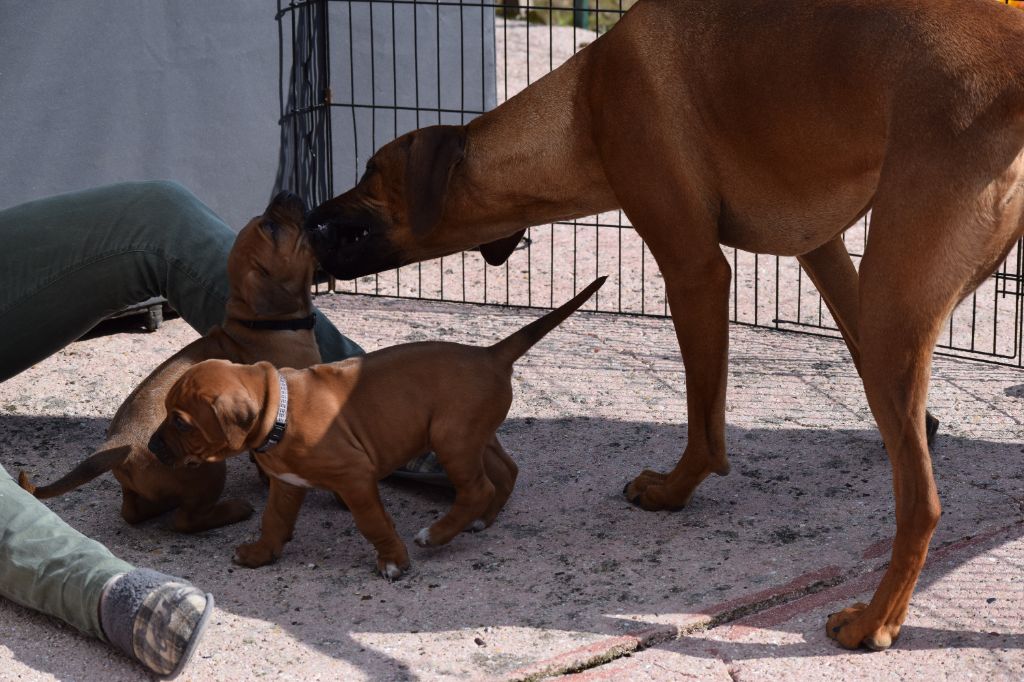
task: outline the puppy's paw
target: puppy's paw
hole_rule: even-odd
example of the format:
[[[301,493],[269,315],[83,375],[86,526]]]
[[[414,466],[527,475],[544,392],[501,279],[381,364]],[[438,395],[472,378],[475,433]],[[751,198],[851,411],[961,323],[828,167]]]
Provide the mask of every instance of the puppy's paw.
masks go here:
[[[478,532],[482,531],[487,528],[487,523],[481,519],[477,519],[468,525],[465,530],[467,532]]]
[[[233,558],[233,562],[242,566],[251,568],[255,568],[272,563],[279,558],[279,554],[275,552],[270,546],[258,542],[237,546]]]
[[[431,538],[429,527],[424,527],[414,536],[414,542],[421,547],[429,547],[435,545]]]
[[[409,567],[409,563],[406,561],[403,566],[393,560],[378,558],[377,563],[378,571],[381,576],[390,582],[401,578]]]

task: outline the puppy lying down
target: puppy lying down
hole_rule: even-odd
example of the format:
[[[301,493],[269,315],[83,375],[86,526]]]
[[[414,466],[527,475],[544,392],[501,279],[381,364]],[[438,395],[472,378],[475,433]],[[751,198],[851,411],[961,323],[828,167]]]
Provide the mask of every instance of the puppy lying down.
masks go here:
[[[256,568],[278,560],[291,533],[308,487],[330,489],[349,506],[358,529],[376,547],[378,572],[388,579],[398,578],[409,565],[408,553],[380,499],[377,483],[413,457],[432,448],[456,490],[454,505],[440,520],[416,533],[415,542],[422,546],[443,545],[464,530],[481,530],[491,525],[513,490],[518,468],[496,438],[496,431],[506,417],[512,401],[511,375],[513,363],[589,298],[606,280],[602,276],[566,303],[489,348],[441,342],[423,342],[398,345],[336,363],[316,365],[302,370],[276,369],[269,362],[244,365],[213,359],[192,367],[173,385],[166,398],[167,415],[148,445],[163,462],[176,466],[199,466],[251,450],[272,481],[258,541],[236,548],[235,562]]]

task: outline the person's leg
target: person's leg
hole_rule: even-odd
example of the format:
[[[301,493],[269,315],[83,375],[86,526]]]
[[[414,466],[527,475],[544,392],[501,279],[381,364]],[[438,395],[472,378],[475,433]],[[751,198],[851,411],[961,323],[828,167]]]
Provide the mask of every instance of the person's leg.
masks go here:
[[[158,181],[112,185],[30,202],[0,211],[0,327],[6,331],[0,338],[0,381],[14,375],[80,337],[104,317],[154,296],[163,296],[200,334],[221,322],[228,293],[226,261],[235,233],[192,194],[176,183]],[[317,310],[316,336],[325,362],[363,353],[361,347],[341,335]]]
[[[133,570],[132,565],[114,556],[102,545],[75,531],[47,507],[22,488],[0,466],[0,595],[17,603],[61,619],[89,635],[105,640],[99,619],[99,605],[104,586],[113,578]]]
[[[213,607],[213,599],[185,581],[147,569],[139,569],[116,557],[101,544],[88,538],[69,526],[47,507],[23,489],[0,466],[0,596],[64,621],[87,634],[112,644],[159,675],[173,675],[181,669],[193,652]]]

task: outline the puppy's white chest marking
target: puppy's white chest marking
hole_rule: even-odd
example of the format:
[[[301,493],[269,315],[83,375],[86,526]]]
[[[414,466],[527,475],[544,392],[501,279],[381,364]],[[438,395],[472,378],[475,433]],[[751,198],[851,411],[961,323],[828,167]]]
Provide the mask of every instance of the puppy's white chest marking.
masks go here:
[[[286,483],[296,486],[308,488],[312,488],[313,486],[310,482],[295,474],[287,472],[283,473],[278,473],[270,472],[274,477]]]

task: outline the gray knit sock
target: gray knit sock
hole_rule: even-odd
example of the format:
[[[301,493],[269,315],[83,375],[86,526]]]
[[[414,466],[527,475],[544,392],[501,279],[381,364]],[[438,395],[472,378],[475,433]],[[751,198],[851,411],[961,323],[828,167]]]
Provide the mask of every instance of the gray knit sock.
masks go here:
[[[100,606],[100,620],[104,633],[113,645],[160,676],[170,679],[179,674],[193,653],[214,605],[213,596],[200,590],[184,580],[144,568],[137,568],[114,579],[105,587]]]

